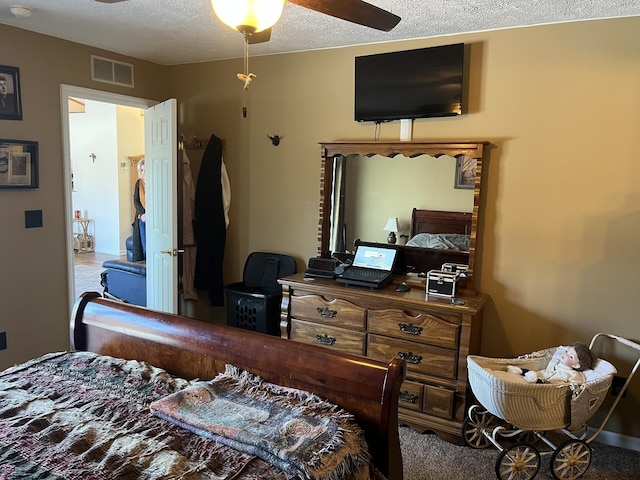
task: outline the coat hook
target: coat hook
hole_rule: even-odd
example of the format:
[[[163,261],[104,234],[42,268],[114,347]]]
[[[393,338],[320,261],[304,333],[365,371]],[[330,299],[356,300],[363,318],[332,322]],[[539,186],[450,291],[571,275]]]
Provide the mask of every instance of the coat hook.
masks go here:
[[[279,146],[281,139],[284,138],[276,134],[272,136],[271,136],[267,134],[267,136],[271,141],[274,146]]]
[[[94,153],[92,153],[89,156],[92,160],[94,164],[97,157]]]

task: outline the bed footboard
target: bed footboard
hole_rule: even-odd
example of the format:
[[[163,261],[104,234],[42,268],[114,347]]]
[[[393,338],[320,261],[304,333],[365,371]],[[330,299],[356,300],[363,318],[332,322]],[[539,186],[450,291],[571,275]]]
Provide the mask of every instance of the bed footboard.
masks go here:
[[[103,298],[96,292],[84,293],[77,301],[72,312],[70,331],[72,348],[128,359],[146,361],[175,375],[190,379],[194,378],[209,379],[224,371],[225,364],[231,364],[256,374],[270,382],[314,392],[351,412],[364,430],[375,465],[391,480],[402,480],[402,460],[398,435],[398,401],[400,386],[406,374],[406,364],[396,357],[387,364],[368,358],[340,353],[322,347],[304,344],[258,333],[151,310]]]

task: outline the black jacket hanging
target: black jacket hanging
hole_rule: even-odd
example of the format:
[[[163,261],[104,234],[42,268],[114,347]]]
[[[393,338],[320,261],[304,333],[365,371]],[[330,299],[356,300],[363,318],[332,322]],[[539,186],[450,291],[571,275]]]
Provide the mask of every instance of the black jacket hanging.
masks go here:
[[[212,134],[203,156],[196,186],[194,220],[194,230],[197,246],[194,283],[195,288],[208,291],[212,306],[224,306],[223,262],[226,236],[226,230],[221,179],[222,155],[222,141]]]

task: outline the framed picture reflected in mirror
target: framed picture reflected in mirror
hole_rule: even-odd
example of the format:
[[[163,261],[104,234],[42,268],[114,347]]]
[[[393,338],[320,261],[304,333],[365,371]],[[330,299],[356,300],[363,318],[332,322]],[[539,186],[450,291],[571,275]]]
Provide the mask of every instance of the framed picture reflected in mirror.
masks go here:
[[[455,156],[456,162],[455,189],[474,189],[475,187],[477,159],[467,155],[461,154]]]

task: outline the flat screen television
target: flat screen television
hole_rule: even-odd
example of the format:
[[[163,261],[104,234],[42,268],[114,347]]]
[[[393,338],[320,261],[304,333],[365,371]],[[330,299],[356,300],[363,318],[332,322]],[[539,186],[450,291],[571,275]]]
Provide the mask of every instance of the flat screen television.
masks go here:
[[[463,43],[449,45],[355,57],[355,97],[354,116],[356,121],[363,122],[367,121],[382,122],[396,120],[460,115],[463,110],[463,79],[465,47]]]

